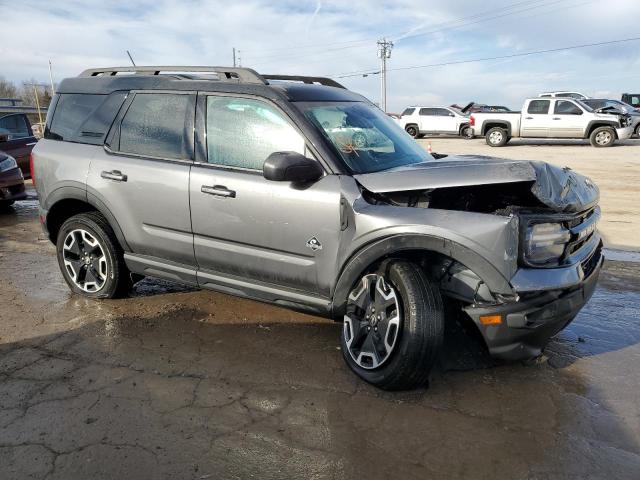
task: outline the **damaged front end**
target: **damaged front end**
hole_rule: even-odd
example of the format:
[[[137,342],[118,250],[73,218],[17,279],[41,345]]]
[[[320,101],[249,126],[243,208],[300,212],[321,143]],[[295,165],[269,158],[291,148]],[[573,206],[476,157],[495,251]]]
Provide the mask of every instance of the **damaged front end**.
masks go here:
[[[463,236],[474,250],[486,256],[492,254],[490,259],[507,278],[512,292],[496,291],[482,273],[454,258],[442,256],[425,261],[425,266],[438,281],[443,294],[459,302],[481,331],[492,355],[507,359],[519,359],[539,355],[549,338],[567,325],[593,293],[602,261],[602,243],[596,229],[600,216],[598,188],[588,179],[567,168],[560,168],[540,162],[520,162],[472,156],[460,156],[376,173],[355,176],[361,188],[362,198],[370,205],[426,209],[425,222],[433,223],[436,210],[449,221],[451,230]],[[503,233],[493,219],[504,219]]]

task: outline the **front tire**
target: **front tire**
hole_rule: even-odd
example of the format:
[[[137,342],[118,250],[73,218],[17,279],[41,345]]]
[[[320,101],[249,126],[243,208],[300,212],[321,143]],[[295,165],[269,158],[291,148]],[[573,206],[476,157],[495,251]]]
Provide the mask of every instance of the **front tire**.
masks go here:
[[[88,212],[73,216],[63,223],[58,234],[56,245],[59,266],[66,282],[74,293],[91,298],[114,298],[126,294],[131,286],[131,278],[124,261],[123,252],[111,227],[103,216],[97,212]]]
[[[594,129],[590,136],[590,142],[593,147],[599,148],[603,148],[612,146],[615,142],[616,136],[615,130],[611,127],[599,127]]]
[[[460,134],[463,138],[468,139],[474,139],[473,128],[467,125],[468,126],[465,126],[461,129]]]
[[[11,206],[16,202],[13,200],[9,200],[11,201],[0,201],[0,210],[8,209]]]
[[[496,147],[501,147],[505,145],[508,141],[508,136],[507,132],[504,128],[498,127],[494,127],[487,131],[485,136],[486,142],[489,146]]]
[[[341,339],[343,357],[351,369],[364,380],[384,390],[405,390],[425,385],[442,344],[444,332],[444,319],[442,298],[438,289],[417,265],[403,260],[388,261],[376,271],[364,275],[349,295]]]

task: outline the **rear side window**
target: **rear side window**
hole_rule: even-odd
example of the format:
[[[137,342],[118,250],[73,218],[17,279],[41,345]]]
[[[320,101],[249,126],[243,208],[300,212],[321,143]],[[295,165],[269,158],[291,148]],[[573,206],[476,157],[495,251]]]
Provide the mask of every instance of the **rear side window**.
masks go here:
[[[244,98],[207,96],[206,134],[208,162],[212,164],[255,170],[261,170],[265,161],[270,154],[281,151],[292,151],[305,154],[305,140],[278,109],[262,101]],[[327,124],[329,129],[331,124],[341,125],[343,120],[341,116],[328,116],[321,121]],[[342,128],[338,126],[333,130]]]
[[[447,109],[441,108],[437,108],[435,109],[434,110],[436,115],[439,116],[452,116],[452,112],[451,112]]]
[[[527,113],[532,114],[548,114],[550,105],[550,100],[534,100],[529,103]]]
[[[411,115],[415,112],[415,108],[406,108],[402,113],[401,115]]]
[[[192,125],[194,110],[193,96],[186,94],[169,94],[161,93],[157,94],[137,93],[126,113],[120,125],[120,133],[119,152],[171,159],[191,159],[189,135],[193,135],[192,131],[188,134],[187,127]]]
[[[75,94],[61,94],[56,104],[52,119],[45,131],[45,138],[59,140],[97,145],[102,144],[107,133],[126,97],[126,92],[116,92],[109,95]]]
[[[28,137],[32,135],[27,125],[24,115],[20,114],[15,114],[13,115],[8,115],[0,118],[0,133],[8,132],[9,141],[10,140]]]
[[[420,115],[427,116],[433,116],[437,115],[436,109],[434,108],[421,108],[419,112]]]

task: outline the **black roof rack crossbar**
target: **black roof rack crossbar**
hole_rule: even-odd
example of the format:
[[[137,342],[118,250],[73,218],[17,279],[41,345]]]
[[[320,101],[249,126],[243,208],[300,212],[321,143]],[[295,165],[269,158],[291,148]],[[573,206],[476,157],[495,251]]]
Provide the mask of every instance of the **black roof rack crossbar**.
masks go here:
[[[346,89],[344,86],[332,79],[325,77],[298,76],[294,75],[261,75],[262,78],[266,80],[298,81],[308,84],[312,84],[317,83],[322,85]]]
[[[220,81],[239,82],[243,83],[264,84],[268,83],[262,76],[252,69],[246,68],[203,66],[137,66],[133,67],[113,67],[88,69],[82,72],[78,77],[92,77],[115,76],[121,73],[128,73],[138,75],[179,74],[184,72],[193,73],[208,73],[217,75]]]

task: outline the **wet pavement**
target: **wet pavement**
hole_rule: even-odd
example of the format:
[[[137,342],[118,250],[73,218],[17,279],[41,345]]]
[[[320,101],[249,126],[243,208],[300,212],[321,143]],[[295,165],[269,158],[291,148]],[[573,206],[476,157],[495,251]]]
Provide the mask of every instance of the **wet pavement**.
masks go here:
[[[51,479],[178,478],[192,479],[253,478],[324,478],[625,479],[640,479],[640,263],[608,261],[593,299],[569,328],[552,341],[542,359],[529,365],[488,366],[482,355],[470,357],[468,348],[453,349],[427,389],[401,393],[381,392],[363,383],[347,370],[338,348],[339,325],[317,318],[228,296],[148,279],[138,284],[131,298],[112,301],[91,301],[70,295],[58,269],[53,248],[38,229],[36,202],[27,201],[0,216],[0,479],[45,478]]]

